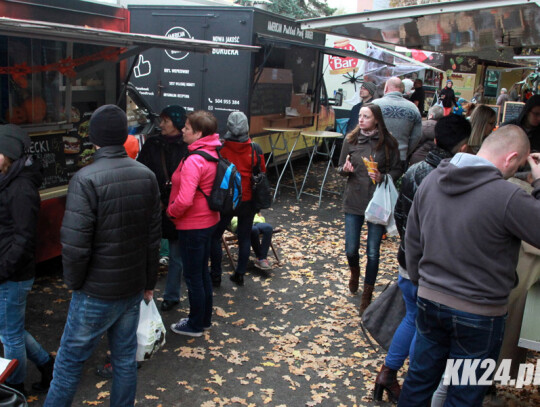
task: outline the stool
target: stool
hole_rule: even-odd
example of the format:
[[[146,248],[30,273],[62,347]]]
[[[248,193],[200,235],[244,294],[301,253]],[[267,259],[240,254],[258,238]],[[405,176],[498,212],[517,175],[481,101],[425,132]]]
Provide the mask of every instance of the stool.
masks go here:
[[[232,235],[228,236],[222,235],[222,243],[225,249],[227,256],[228,257],[233,269],[237,268],[235,262],[229,246],[229,242],[233,242],[237,241],[237,235],[233,232],[228,229],[226,230]],[[278,227],[273,229],[272,236],[272,240],[270,244],[270,247],[278,263],[278,266],[283,266],[277,252],[274,246],[273,240],[273,236],[278,233],[282,232],[281,228]]]

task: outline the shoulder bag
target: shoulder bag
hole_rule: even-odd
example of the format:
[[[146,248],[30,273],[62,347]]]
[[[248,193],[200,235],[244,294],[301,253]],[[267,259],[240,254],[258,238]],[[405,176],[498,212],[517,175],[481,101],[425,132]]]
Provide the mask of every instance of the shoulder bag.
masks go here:
[[[252,170],[251,182],[252,194],[252,200],[254,208],[257,211],[264,209],[270,208],[272,201],[270,190],[270,185],[266,173],[262,172],[261,167],[259,153],[251,142],[252,154],[252,164],[251,162]],[[257,163],[254,165],[254,156],[257,156]]]

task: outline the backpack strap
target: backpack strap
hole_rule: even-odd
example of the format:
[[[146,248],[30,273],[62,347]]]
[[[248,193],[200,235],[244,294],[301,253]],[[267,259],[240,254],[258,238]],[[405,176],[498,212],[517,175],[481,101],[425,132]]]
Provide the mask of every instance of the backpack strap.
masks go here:
[[[259,156],[259,154],[263,152],[262,151],[258,145],[259,144],[254,144],[255,143],[250,143],[252,151],[251,159],[251,163],[252,171],[255,175],[261,173],[261,160]],[[257,158],[257,162],[255,166],[254,162],[254,156],[258,157]]]
[[[210,154],[204,151],[202,151],[198,149],[194,150],[195,151],[190,152],[185,156],[184,160],[188,158],[191,155],[195,154],[201,156],[207,160],[207,161],[214,162],[219,162],[219,159],[214,157]],[[201,188],[200,189],[200,185],[197,185],[197,190],[201,192],[208,201],[209,195],[205,194]],[[219,151],[217,151],[217,152],[219,156]]]

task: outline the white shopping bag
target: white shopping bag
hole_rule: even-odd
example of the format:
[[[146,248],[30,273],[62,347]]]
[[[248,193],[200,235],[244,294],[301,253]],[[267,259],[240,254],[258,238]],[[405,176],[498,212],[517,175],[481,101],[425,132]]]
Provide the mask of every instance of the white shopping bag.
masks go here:
[[[149,359],[153,354],[155,352],[165,344],[165,338],[166,330],[153,299],[147,304],[144,299],[141,301],[140,312],[140,317],[137,332],[137,344],[136,361],[143,361]]]
[[[398,194],[393,182],[391,175],[387,174],[382,182],[378,184],[376,189],[365,211],[365,220],[377,224],[387,225],[392,224],[394,208],[398,197]]]

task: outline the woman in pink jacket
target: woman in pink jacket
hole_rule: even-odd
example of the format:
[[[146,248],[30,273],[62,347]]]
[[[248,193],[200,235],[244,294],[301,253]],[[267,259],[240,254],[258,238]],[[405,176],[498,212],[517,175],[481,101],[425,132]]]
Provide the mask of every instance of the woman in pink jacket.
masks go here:
[[[217,132],[217,121],[211,113],[204,111],[195,111],[187,116],[185,126],[182,130],[184,142],[188,144],[188,155],[180,164],[172,176],[172,188],[167,213],[178,230],[178,234],[183,264],[184,276],[188,290],[190,309],[189,316],[172,325],[171,329],[174,333],[195,337],[202,336],[203,332],[211,327],[212,303],[212,286],[208,266],[210,251],[210,239],[217,223],[219,222],[219,212],[211,211],[201,189],[206,195],[210,194],[216,173],[217,163],[208,161],[199,154],[189,154],[195,150],[204,151],[217,158],[216,148],[221,145]]]

